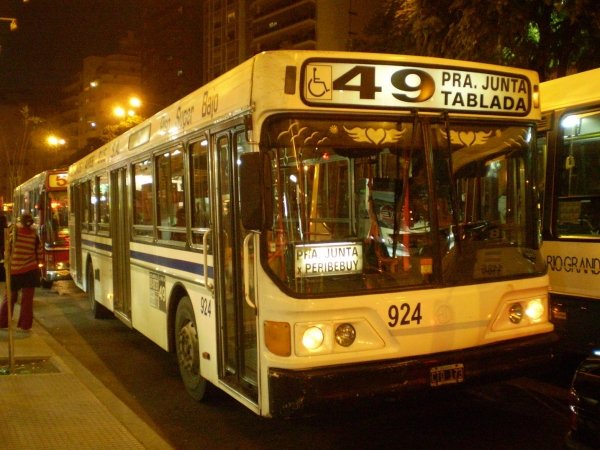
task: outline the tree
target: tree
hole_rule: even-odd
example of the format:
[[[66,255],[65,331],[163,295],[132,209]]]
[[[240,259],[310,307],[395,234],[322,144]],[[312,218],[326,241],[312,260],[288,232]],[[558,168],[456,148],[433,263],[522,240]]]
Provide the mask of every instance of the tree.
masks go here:
[[[31,114],[28,106],[26,105],[17,110],[6,109],[2,115],[3,119],[0,123],[0,152],[3,156],[3,168],[5,172],[5,177],[6,183],[4,195],[8,198],[12,198],[12,193],[15,187],[22,183],[28,175],[33,175],[34,173],[29,174],[26,170],[31,154],[31,140],[32,132],[36,126],[43,122],[41,118]]]
[[[493,2],[482,2],[478,0],[383,0],[381,13],[370,25],[367,30],[368,36],[363,42],[362,48],[369,51],[380,51],[452,58],[516,66],[536,70],[542,79],[547,79],[600,66],[600,3],[596,0],[497,0]]]

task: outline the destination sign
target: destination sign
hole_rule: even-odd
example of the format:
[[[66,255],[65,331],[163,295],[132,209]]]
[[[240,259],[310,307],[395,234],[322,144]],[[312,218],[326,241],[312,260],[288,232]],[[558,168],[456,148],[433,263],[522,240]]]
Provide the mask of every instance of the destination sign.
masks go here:
[[[66,188],[68,184],[68,182],[67,173],[56,173],[52,174],[52,173],[48,175],[48,187],[51,188]]]
[[[446,67],[406,66],[380,63],[348,62],[329,62],[319,61],[307,61],[303,68],[303,100],[306,104],[333,107],[348,107],[392,109],[417,107],[424,110],[459,111],[463,113],[477,113],[518,116],[527,116],[532,110],[532,87],[529,79],[525,75],[497,72],[469,71]]]
[[[294,246],[295,258],[295,274],[297,278],[302,277],[338,275],[361,273],[363,268],[363,250],[362,243],[352,243],[303,244]]]

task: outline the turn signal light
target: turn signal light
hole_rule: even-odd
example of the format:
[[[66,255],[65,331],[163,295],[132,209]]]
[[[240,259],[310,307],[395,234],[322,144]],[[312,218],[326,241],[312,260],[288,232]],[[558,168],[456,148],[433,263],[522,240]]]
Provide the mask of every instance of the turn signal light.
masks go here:
[[[264,329],[265,345],[269,351],[276,355],[287,357],[291,355],[291,338],[290,323],[285,322],[264,321]]]

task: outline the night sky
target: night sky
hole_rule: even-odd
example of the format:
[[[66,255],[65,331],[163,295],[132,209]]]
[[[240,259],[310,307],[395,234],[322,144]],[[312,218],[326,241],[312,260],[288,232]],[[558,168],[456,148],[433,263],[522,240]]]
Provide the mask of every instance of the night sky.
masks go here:
[[[0,41],[0,102],[13,97],[15,92],[26,99],[31,104],[51,104],[61,98],[60,90],[70,82],[75,74],[81,70],[83,57],[109,54],[117,49],[118,41],[129,30],[137,31],[140,26],[141,12],[135,5],[142,0],[26,0],[0,0],[0,17],[17,17],[18,29],[10,33],[8,22],[1,22]]]

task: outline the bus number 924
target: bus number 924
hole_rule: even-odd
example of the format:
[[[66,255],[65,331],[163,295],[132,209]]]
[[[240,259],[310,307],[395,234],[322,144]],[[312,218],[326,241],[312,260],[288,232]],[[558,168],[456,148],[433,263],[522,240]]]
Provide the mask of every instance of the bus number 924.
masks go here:
[[[393,328],[399,326],[405,326],[415,322],[418,326],[422,320],[421,309],[421,304],[419,301],[413,309],[409,303],[403,303],[399,306],[395,305],[391,305],[388,309],[388,315],[389,319],[388,325]]]

